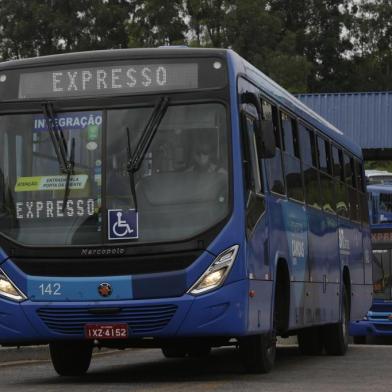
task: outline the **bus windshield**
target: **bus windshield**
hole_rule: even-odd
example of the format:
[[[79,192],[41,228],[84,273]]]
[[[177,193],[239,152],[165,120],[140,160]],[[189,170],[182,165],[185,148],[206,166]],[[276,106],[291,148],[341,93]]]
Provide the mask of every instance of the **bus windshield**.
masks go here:
[[[61,171],[44,113],[0,115],[0,233],[20,243],[33,246],[52,245],[83,245],[108,243],[112,240],[125,240],[130,238],[137,242],[154,242],[177,241],[195,236],[221,221],[229,213],[228,197],[228,130],[224,105],[215,103],[170,105],[165,114],[138,170],[134,175],[137,205],[137,236],[125,237],[118,229],[114,238],[110,228],[111,214],[125,227],[125,222],[119,213],[135,210],[127,167],[129,157],[127,131],[130,135],[131,154],[140,139],[153,111],[153,107],[142,107],[122,109],[105,109],[89,111],[57,112],[56,121],[64,136],[68,157],[72,150],[74,163],[68,186],[68,195],[64,198],[67,176]]]
[[[373,251],[373,271],[374,293],[374,297],[377,299],[391,299],[392,295],[391,288],[392,290],[391,259],[391,249],[378,249]]]
[[[386,223],[392,223],[392,193],[385,193],[387,192],[382,193],[372,192],[371,196],[372,202],[372,208],[371,215],[373,224]]]

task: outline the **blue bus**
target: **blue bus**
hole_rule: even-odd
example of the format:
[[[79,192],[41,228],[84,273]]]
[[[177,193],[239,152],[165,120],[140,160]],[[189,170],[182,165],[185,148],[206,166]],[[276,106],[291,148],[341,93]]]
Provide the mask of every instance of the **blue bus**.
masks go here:
[[[358,323],[354,329],[354,343],[363,344],[367,342],[367,336],[385,337],[392,336],[392,245],[392,178],[391,173],[384,175],[384,179],[379,181],[369,176],[368,171],[366,171],[366,175],[369,181],[367,188],[370,198],[369,209],[370,215],[373,255],[373,302],[371,307],[364,319]]]
[[[156,347],[168,358],[208,355],[213,347],[236,346],[245,371],[263,373],[270,371],[275,359],[277,336],[297,335],[301,353],[342,355],[346,352],[350,325],[363,318],[371,303],[372,280],[369,224],[361,150],[339,131],[231,50],[215,49],[161,48],[102,51],[59,55],[0,63],[0,345],[49,344],[54,369],[62,376],[85,374],[90,364],[93,347]]]

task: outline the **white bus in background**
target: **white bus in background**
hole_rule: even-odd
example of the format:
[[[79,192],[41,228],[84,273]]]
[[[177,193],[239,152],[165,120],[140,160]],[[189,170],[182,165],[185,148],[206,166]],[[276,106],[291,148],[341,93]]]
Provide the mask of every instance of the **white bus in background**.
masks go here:
[[[392,184],[392,172],[390,172],[382,170],[375,170],[371,169],[373,170],[365,170],[365,174],[367,181],[368,184]]]

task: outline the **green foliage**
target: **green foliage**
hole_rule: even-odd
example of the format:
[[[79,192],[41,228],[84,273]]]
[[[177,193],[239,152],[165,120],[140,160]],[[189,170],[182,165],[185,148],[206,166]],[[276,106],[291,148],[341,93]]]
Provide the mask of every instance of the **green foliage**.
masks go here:
[[[324,92],[392,90],[392,0],[300,0],[175,0],[171,1],[153,0],[0,0],[0,54],[3,60],[66,52],[129,47],[154,47],[162,45],[187,44],[194,47],[216,47],[231,48],[292,92]]]
[[[182,17],[183,11],[183,6],[182,1],[176,0],[163,2],[159,0],[151,0],[147,1],[137,0],[132,1],[134,11],[129,22],[129,30],[130,34],[129,47],[155,47],[163,45],[185,44],[185,23]]]
[[[392,173],[392,161],[388,160],[385,160],[381,161],[365,161],[365,170],[374,170],[387,171]]]
[[[0,25],[2,26],[0,47],[1,55],[4,60],[15,58],[28,57],[74,51],[126,47],[129,34],[127,30],[129,14],[132,10],[132,5],[126,0],[108,0],[104,2],[91,0],[1,0],[0,7]]]
[[[374,1],[361,0],[357,7],[351,36],[354,42],[355,55],[352,60],[353,66],[355,70],[350,76],[350,82],[354,85],[356,90],[361,89],[363,91],[392,90],[392,0],[372,0]]]

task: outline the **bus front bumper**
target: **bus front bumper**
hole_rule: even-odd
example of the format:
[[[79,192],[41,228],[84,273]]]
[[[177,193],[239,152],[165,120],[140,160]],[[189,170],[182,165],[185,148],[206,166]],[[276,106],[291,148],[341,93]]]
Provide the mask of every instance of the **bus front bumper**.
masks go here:
[[[26,301],[19,303],[0,298],[0,344],[7,345],[19,345],[37,343],[45,343],[56,340],[79,339],[85,339],[85,324],[106,324],[127,323],[129,328],[129,338],[141,338],[145,337],[166,338],[221,336],[234,337],[246,334],[247,318],[247,298],[248,282],[245,280],[232,283],[210,293],[196,297],[186,294],[180,297],[159,299],[115,301],[45,302]]]
[[[382,320],[378,321],[372,320],[358,320],[360,321],[351,322],[350,325],[349,334],[352,336],[392,336],[392,321],[386,321]]]

